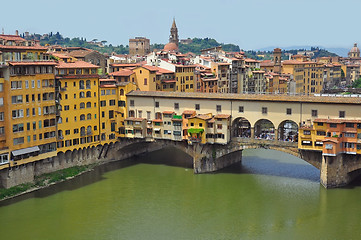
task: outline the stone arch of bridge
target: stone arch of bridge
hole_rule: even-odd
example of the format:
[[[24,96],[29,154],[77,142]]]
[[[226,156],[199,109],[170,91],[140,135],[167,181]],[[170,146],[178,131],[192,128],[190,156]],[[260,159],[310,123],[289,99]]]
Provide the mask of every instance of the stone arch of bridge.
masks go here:
[[[291,120],[283,120],[279,125],[277,129],[277,135],[278,133],[277,139],[281,141],[296,142],[298,142],[298,129],[299,127],[297,123]]]

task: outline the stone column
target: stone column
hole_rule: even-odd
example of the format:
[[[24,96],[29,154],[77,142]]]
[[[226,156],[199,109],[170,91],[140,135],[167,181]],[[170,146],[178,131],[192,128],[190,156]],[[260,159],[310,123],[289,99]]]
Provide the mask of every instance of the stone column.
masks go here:
[[[254,139],[255,137],[255,131],[254,127],[249,128],[251,129],[251,139]]]

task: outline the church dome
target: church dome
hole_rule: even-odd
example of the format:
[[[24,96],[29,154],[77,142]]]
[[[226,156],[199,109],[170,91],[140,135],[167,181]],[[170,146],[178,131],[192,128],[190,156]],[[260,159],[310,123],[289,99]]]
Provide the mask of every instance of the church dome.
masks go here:
[[[357,47],[357,43],[355,43],[354,46],[350,51],[350,53],[360,53],[360,49]]]
[[[166,51],[177,51],[178,49],[177,45],[176,44],[172,42],[173,43],[169,43],[165,45],[163,50]]]

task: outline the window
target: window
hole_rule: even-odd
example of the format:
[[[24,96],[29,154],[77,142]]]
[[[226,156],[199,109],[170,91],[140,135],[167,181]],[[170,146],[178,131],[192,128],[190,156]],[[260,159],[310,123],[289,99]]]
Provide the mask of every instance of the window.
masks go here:
[[[91,82],[92,81],[88,80],[86,82],[86,89],[91,89]]]
[[[85,114],[81,114],[80,117],[80,121],[86,120],[85,119]]]
[[[330,128],[337,128],[337,124],[335,123],[330,123]]]
[[[195,104],[195,110],[200,110],[200,104]]]
[[[37,87],[40,88],[41,86],[41,81],[39,80],[37,80]]]
[[[133,107],[134,107],[134,100],[130,100],[130,106]]]
[[[221,105],[216,105],[216,110],[217,112],[221,112],[222,110]]]
[[[86,103],[82,102],[80,104],[80,109],[84,109],[85,108],[85,104]]]
[[[317,135],[320,136],[326,136],[326,132],[324,131],[317,131]]]
[[[138,110],[138,117],[141,118],[142,118],[142,111],[140,110]]]
[[[268,110],[267,107],[262,107],[262,114],[267,114]]]
[[[102,118],[106,117],[105,116],[105,112],[103,111],[100,113],[102,114]]]
[[[155,107],[158,108],[159,108],[159,102],[156,101],[155,103]]]
[[[222,129],[222,124],[217,124],[217,129]]]
[[[64,111],[70,110],[69,109],[69,105],[65,105],[64,107]]]
[[[86,104],[86,108],[91,108],[91,102],[87,102]]]
[[[346,123],[346,127],[349,128],[354,128],[354,123]]]
[[[100,105],[101,107],[105,107],[106,105],[106,101],[104,100],[102,101],[100,101]]]
[[[109,100],[109,104],[110,106],[114,106],[115,104],[115,100]]]
[[[14,124],[13,127],[13,133],[22,132],[24,131],[24,124],[22,123],[20,124]]]
[[[124,90],[122,88],[120,91],[120,96],[124,96]]]
[[[291,108],[287,108],[286,110],[286,114],[289,115],[293,114],[292,113],[292,109]]]
[[[5,164],[9,162],[8,154],[4,154],[0,155],[0,165]]]
[[[70,135],[70,130],[65,130],[65,135]]]
[[[311,116],[314,117],[318,117],[318,110],[311,110]]]
[[[13,141],[13,145],[16,145],[24,143],[24,137],[20,137],[18,138],[14,138]]]
[[[306,135],[311,135],[311,131],[309,130],[303,130],[303,134]]]
[[[174,108],[175,110],[179,110],[179,103],[174,103]]]
[[[147,85],[147,78],[144,78],[144,85]]]
[[[345,111],[339,111],[339,118],[345,118]]]
[[[91,114],[89,112],[87,115],[87,120],[91,120]]]
[[[17,110],[13,110],[12,113],[12,118],[22,118],[23,116],[23,110],[21,109]],[[2,111],[2,121],[4,120],[3,117],[4,117],[4,113]]]
[[[244,111],[244,106],[239,106],[239,113],[243,113]]]
[[[344,137],[346,137],[355,138],[356,136],[356,134],[354,133],[350,133],[346,132],[344,135]]]
[[[0,112],[0,121],[4,121],[4,112]]]
[[[12,104],[23,103],[23,96],[21,95],[16,95],[18,96],[14,96],[10,97],[12,98]]]
[[[32,88],[35,88],[35,80],[31,80],[31,84]]]
[[[79,83],[79,89],[84,89],[84,80],[80,80]]]
[[[112,118],[114,118],[114,112],[115,111],[111,110],[109,112],[109,116],[110,120]]]

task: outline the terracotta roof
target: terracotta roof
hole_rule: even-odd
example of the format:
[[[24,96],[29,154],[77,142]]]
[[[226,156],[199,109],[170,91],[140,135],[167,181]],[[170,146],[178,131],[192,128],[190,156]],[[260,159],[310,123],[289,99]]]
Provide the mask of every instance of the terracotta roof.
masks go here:
[[[133,74],[134,72],[132,70],[126,69],[122,69],[122,70],[111,73],[108,75],[120,77],[121,76],[129,76]]]
[[[141,66],[140,64],[136,63],[114,63],[110,64],[110,66],[115,67],[136,67]]]
[[[175,112],[173,111],[163,111],[163,114],[173,114]]]
[[[194,114],[197,112],[193,110],[186,110],[182,112],[184,113],[182,114]]]
[[[9,62],[9,65],[14,66],[29,66],[38,65],[45,66],[43,65],[53,66],[57,65],[57,63],[53,61],[22,61],[18,62]]]
[[[345,119],[315,119],[314,122],[318,122],[331,123],[361,123],[361,120],[357,120]]]
[[[264,60],[266,61],[261,61],[260,66],[263,67],[269,67],[267,66],[271,67],[274,66],[274,62],[273,62],[270,60]]]
[[[211,119],[213,117],[208,115],[202,114],[198,114],[198,115],[190,117],[190,119],[193,118],[197,118],[205,120]]]
[[[83,61],[77,61],[75,62],[68,63],[62,62],[58,62],[57,68],[59,69],[78,68],[99,68],[99,67],[90,63]]]
[[[169,43],[165,45],[163,51],[174,51],[178,50],[178,48],[176,44],[174,43]]]
[[[123,120],[128,121],[142,121],[147,119],[144,118],[137,118],[133,117],[129,117]]]
[[[65,55],[67,54],[55,53],[49,53],[53,56],[61,59],[67,58],[71,58],[72,57]]]
[[[84,57],[93,52],[94,52],[96,51],[88,50],[76,50],[72,51],[68,53],[67,54],[71,56],[76,58],[77,57]]]
[[[151,121],[156,122],[163,122],[163,120],[161,119],[154,119]]]
[[[227,119],[231,116],[228,114],[218,114],[213,118]]]
[[[0,39],[3,39],[9,41],[26,41],[25,39],[17,35],[8,35],[0,34]]]
[[[246,57],[245,62],[261,62],[259,61],[254,59],[248,58],[247,59]]]
[[[40,46],[10,46],[0,45],[0,49],[7,50],[42,50],[46,51],[47,49],[46,47]]]

